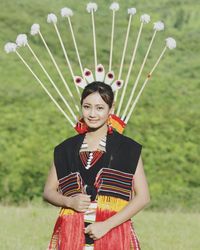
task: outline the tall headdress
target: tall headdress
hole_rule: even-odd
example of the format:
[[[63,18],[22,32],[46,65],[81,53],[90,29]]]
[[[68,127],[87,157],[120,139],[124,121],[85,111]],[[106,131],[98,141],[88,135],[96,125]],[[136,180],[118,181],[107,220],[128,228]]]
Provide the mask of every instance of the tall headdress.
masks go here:
[[[61,17],[66,20],[68,23],[76,55],[80,69],[81,74],[79,77],[73,70],[67,50],[57,25],[58,19],[56,15],[52,13],[47,15],[47,22],[51,24],[53,27],[57,36],[67,64],[69,69],[75,90],[80,100],[80,89],[95,81],[103,82],[110,85],[115,93],[115,111],[111,118],[111,124],[118,132],[122,133],[129,120],[144,89],[161,60],[167,50],[175,49],[176,45],[176,41],[170,37],[166,38],[165,42],[159,56],[155,61],[145,79],[141,85],[136,96],[135,93],[137,87],[138,89],[138,83],[140,82],[141,76],[156,36],[158,32],[164,30],[164,24],[160,21],[154,23],[153,28],[153,33],[148,46],[143,60],[140,66],[134,82],[129,81],[132,72],[135,67],[135,60],[142,35],[143,27],[150,22],[150,16],[146,14],[141,15],[139,19],[140,23],[139,29],[136,33],[136,40],[131,54],[131,58],[126,77],[122,80],[122,74],[124,67],[124,63],[130,36],[130,30],[132,22],[136,14],[136,8],[128,8],[127,13],[129,17],[127,27],[126,36],[125,36],[123,49],[121,55],[120,66],[118,72],[113,72],[113,49],[116,25],[115,22],[119,5],[118,3],[113,3],[109,6],[112,13],[112,22],[110,38],[110,45],[108,69],[107,72],[98,56],[97,49],[95,17],[98,7],[96,3],[88,3],[86,9],[91,17],[93,47],[94,59],[94,73],[86,67],[83,67],[76,38],[71,20],[74,11],[66,7],[61,9]],[[33,36],[39,36],[59,76],[65,87],[68,94],[67,100],[63,95],[41,61],[40,58],[33,49],[25,34],[21,34],[17,36],[16,43],[8,43],[4,46],[7,53],[14,52],[24,64],[67,120],[80,134],[83,128],[80,118],[80,109],[78,103],[76,102],[71,89],[72,84],[69,86],[54,56],[43,35],[39,24],[33,24],[30,33]],[[38,75],[34,71],[32,67],[22,55],[19,48],[25,46],[28,48],[31,54],[39,65],[53,87],[66,107],[67,111],[64,110],[57,101],[55,97],[49,91],[46,83],[44,84]],[[119,94],[119,90],[121,91],[121,95]]]

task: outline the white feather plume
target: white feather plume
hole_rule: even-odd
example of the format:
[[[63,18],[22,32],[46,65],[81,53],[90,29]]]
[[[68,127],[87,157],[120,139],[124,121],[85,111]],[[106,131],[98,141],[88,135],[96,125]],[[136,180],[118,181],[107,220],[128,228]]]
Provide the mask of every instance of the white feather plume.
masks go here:
[[[84,76],[88,83],[90,83],[94,82],[94,77],[92,71],[86,68],[84,70]]]
[[[93,12],[92,11],[96,12],[98,8],[97,4],[92,2],[88,3],[86,8],[89,13]]]
[[[99,64],[99,66],[98,64],[95,72],[95,76],[97,82],[98,81],[103,82],[105,77],[105,70],[103,65],[101,64]]]
[[[164,23],[160,21],[154,23],[154,28],[153,29],[157,31],[161,31],[164,30]]]
[[[144,14],[140,17],[140,21],[144,23],[149,23],[150,21],[150,16],[148,14]]]
[[[33,24],[31,27],[30,35],[31,33],[31,35],[35,35],[39,33],[40,29],[40,25],[38,24]]]
[[[106,75],[104,80],[104,84],[105,83],[109,85],[114,81],[115,75],[113,71],[109,71]]]
[[[111,87],[114,93],[117,89],[118,90],[122,87],[123,83],[123,80],[117,80],[113,83],[112,83]]]
[[[22,46],[26,46],[28,42],[27,37],[27,35],[25,34],[19,34],[16,39],[16,42],[17,46],[22,47]]]
[[[117,11],[119,10],[119,4],[117,2],[113,2],[110,6],[110,10]]]
[[[65,7],[61,9],[61,16],[64,17],[69,17],[73,16],[73,11],[69,8]]]
[[[79,76],[75,76],[74,79],[74,83],[79,87],[83,89],[87,86],[87,84],[85,80],[81,77]]]
[[[9,42],[5,44],[4,49],[6,53],[8,53],[15,52],[17,47],[16,43]]]
[[[55,14],[51,13],[49,14],[48,14],[47,18],[47,22],[50,23],[57,23],[57,16]]]
[[[170,37],[165,40],[166,41],[166,45],[169,49],[173,49],[176,48],[176,40],[174,38]]]
[[[137,14],[136,13],[136,8],[128,8],[128,14],[133,15]]]

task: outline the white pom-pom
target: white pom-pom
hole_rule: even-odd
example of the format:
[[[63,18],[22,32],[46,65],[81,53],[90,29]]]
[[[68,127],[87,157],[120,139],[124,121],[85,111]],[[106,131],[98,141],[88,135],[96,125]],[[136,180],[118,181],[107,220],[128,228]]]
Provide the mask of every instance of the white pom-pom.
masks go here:
[[[164,30],[164,23],[160,21],[154,23],[154,28],[153,29],[157,31],[161,31]]]
[[[119,4],[115,2],[113,2],[110,6],[110,10],[117,11],[119,10]]]
[[[61,16],[64,17],[69,17],[73,16],[73,11],[69,8],[65,7],[61,9]]]
[[[169,49],[173,49],[176,48],[176,40],[170,37],[165,40],[166,41],[166,45]]]
[[[9,42],[5,44],[4,49],[6,53],[8,53],[15,52],[17,47],[17,45],[15,43]]]
[[[22,47],[22,46],[26,46],[28,42],[27,39],[27,35],[25,34],[19,34],[17,37],[16,42],[17,46]]]
[[[128,14],[133,15],[137,14],[136,13],[136,8],[129,8],[128,10]]]
[[[145,23],[149,23],[150,21],[150,16],[147,14],[143,14],[140,19],[141,22]]]
[[[50,23],[55,23],[53,24],[57,23],[57,16],[55,14],[51,13],[49,14],[48,14],[47,18],[47,22]]]
[[[92,11],[96,12],[98,7],[96,3],[95,3],[89,2],[91,3],[88,3],[86,8],[89,13],[93,12]]]
[[[33,24],[31,27],[30,35],[31,33],[31,35],[35,35],[39,33],[40,29],[40,25],[38,24]]]

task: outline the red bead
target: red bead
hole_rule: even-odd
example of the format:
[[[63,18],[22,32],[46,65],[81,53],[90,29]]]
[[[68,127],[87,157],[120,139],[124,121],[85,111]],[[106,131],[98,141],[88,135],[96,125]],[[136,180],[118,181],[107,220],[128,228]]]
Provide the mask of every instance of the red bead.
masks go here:
[[[81,81],[81,78],[76,78],[76,82],[78,85]]]
[[[103,70],[103,68],[102,67],[98,67],[97,70],[98,72],[102,72]]]
[[[118,81],[116,82],[117,86],[121,86],[121,81]]]
[[[86,71],[85,74],[85,76],[90,76],[91,74],[91,72],[90,71]]]
[[[112,126],[108,125],[108,134],[112,134],[113,133],[113,129]]]

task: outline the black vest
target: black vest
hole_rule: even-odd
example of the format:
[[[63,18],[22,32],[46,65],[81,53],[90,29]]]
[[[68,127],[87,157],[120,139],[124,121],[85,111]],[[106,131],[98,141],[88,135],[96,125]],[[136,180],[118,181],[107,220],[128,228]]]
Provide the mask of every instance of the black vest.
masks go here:
[[[141,152],[142,146],[138,143],[132,139],[121,134],[115,131],[114,130],[112,134],[107,134],[106,151],[103,161],[102,168],[109,168],[121,171],[128,173],[134,174],[136,169]],[[70,174],[70,173],[79,172],[79,168],[78,165],[80,161],[79,158],[79,151],[85,136],[85,134],[77,135],[67,139],[55,147],[54,152],[54,163],[56,168],[57,174],[58,179],[62,178]]]

